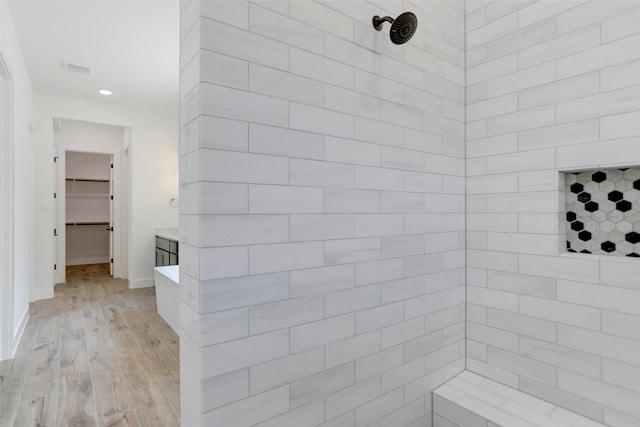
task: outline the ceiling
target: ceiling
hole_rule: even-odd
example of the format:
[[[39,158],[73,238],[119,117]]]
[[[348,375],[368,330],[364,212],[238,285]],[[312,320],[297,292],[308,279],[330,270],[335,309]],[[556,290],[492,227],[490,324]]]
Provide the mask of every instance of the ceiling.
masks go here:
[[[179,24],[180,8],[178,0],[125,0],[83,0],[69,1],[51,0],[45,1],[15,0],[9,2],[19,39],[35,92],[135,108],[172,111],[178,111],[179,69]],[[91,68],[89,75],[64,70],[61,66],[62,61]],[[114,95],[107,97],[98,94],[97,89],[110,89]]]

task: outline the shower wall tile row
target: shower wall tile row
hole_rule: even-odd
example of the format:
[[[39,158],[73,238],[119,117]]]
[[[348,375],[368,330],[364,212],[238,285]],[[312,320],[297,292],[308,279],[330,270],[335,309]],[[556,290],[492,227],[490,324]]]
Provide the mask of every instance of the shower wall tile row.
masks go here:
[[[273,1],[182,1],[181,34],[181,224],[181,331],[182,424],[189,426],[394,426],[431,426],[431,390],[464,369],[465,285],[465,63],[464,4],[460,1]],[[410,9],[419,19],[418,31],[409,43],[397,47],[388,39],[389,24],[380,33],[371,26],[372,15],[397,15]]]
[[[556,2],[466,1],[467,115],[466,140],[467,176],[467,369],[614,427],[640,426],[640,378],[640,261],[632,257],[566,253],[566,200],[586,200],[585,191],[572,193],[573,180],[593,188],[595,183],[571,171],[618,171],[640,164],[640,29],[636,24],[640,18],[640,3],[621,1]],[[624,180],[623,201],[637,202],[628,187],[635,179]],[[580,202],[583,207],[576,215],[586,216],[595,206]],[[629,226],[620,231],[624,243]],[[568,172],[566,185],[561,172]]]

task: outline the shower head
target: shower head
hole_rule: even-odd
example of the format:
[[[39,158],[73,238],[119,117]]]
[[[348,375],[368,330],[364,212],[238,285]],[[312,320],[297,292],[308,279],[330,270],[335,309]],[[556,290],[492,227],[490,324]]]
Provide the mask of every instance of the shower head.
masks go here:
[[[390,22],[392,25],[390,31],[390,39],[395,44],[403,44],[409,41],[415,33],[417,28],[417,16],[411,12],[406,12],[401,14],[395,19],[388,16],[381,17],[377,15],[372,17],[372,23],[375,29],[379,31],[382,29],[384,22]]]

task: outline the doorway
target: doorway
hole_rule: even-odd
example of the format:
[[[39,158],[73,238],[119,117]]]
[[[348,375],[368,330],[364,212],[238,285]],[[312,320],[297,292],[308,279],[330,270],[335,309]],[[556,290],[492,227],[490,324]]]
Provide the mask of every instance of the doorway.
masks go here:
[[[65,175],[66,211],[65,225],[66,245],[65,251],[66,257],[66,266],[72,266],[94,264],[109,264],[110,275],[113,276],[113,241],[112,176],[113,156],[107,154],[87,153],[71,151],[66,151]]]
[[[56,240],[57,260],[55,268],[56,283],[66,283],[67,266],[98,264],[108,264],[109,273],[112,277],[127,278],[126,263],[127,252],[128,196],[128,149],[125,145],[127,129],[119,126],[65,119],[56,119],[54,137],[58,152],[57,167],[57,233]]]

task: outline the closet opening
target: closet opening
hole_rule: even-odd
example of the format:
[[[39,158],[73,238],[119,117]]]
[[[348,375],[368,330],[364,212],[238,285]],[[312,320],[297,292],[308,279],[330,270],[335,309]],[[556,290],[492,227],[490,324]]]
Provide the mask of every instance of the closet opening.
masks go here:
[[[54,135],[57,157],[55,197],[57,201],[55,243],[57,255],[54,270],[55,284],[66,283],[70,272],[92,277],[108,277],[128,279],[128,244],[129,193],[128,188],[130,176],[129,167],[129,129],[118,126],[67,119],[54,119]]]
[[[110,276],[113,276],[113,204],[112,183],[113,155],[67,151],[65,173],[66,212],[65,221],[66,246],[65,250],[67,266],[72,266],[96,264],[108,264]]]

